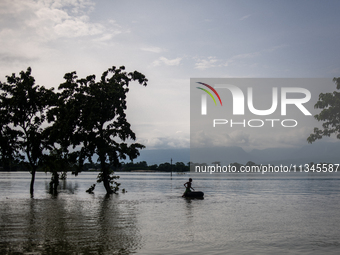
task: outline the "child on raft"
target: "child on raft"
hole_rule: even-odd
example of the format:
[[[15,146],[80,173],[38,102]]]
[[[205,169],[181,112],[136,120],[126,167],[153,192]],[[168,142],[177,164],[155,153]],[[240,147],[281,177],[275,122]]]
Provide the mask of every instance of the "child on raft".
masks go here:
[[[183,195],[181,196],[184,197],[185,197],[186,194],[191,192],[191,188],[194,192],[195,191],[194,188],[191,187],[192,182],[192,178],[190,178],[188,179],[190,180],[183,185],[187,188],[186,189]]]

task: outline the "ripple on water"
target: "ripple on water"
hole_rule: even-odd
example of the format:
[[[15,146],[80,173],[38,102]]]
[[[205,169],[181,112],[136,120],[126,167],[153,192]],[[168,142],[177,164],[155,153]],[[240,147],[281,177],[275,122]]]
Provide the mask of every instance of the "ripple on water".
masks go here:
[[[49,176],[39,172],[36,183],[34,200],[28,195],[29,175],[24,178],[19,173],[0,175],[0,179],[0,254],[191,254],[298,254],[335,254],[340,251],[338,237],[340,233],[340,224],[338,219],[340,215],[340,179],[320,178],[275,178],[267,179],[251,178],[243,179],[239,177],[213,179],[194,177],[194,187],[205,192],[204,200],[182,198],[182,187],[189,176],[176,176],[172,178],[164,174],[122,174],[121,183],[128,192],[107,198],[102,187],[98,185],[93,196],[84,192],[96,179],[95,173],[87,173],[76,178],[72,176],[60,186],[61,190],[58,196],[53,197],[47,193]]]

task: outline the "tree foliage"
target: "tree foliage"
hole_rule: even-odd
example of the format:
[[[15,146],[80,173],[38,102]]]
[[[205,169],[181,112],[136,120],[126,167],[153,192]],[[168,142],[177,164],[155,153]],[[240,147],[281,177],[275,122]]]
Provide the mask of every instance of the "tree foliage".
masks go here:
[[[322,126],[323,130],[315,127],[313,132],[307,139],[308,143],[311,143],[325,136],[329,136],[334,133],[339,140],[340,138],[340,92],[335,91],[332,93],[322,93],[319,95],[319,99],[317,103],[313,106],[318,109],[322,109],[322,111],[314,116],[317,120],[323,122]],[[333,80],[336,84],[337,90],[340,90],[340,78],[334,78]]]
[[[132,160],[139,155],[139,149],[145,148],[142,144],[129,142],[135,140],[136,136],[127,120],[125,111],[127,108],[126,95],[129,90],[128,86],[131,81],[138,81],[139,84],[146,86],[147,80],[144,75],[136,71],[129,73],[124,72],[125,66],[118,68],[114,67],[110,68],[102,74],[100,81],[95,82],[95,75],[88,76],[79,80],[75,72],[67,73],[64,77],[66,81],[58,87],[61,90],[58,107],[51,111],[48,119],[55,122],[51,129],[52,137],[61,144],[62,148],[67,148],[72,145],[73,149],[79,148],[76,153],[80,170],[87,158],[91,163],[93,155],[98,155],[98,160],[101,165],[101,172],[98,176],[98,182],[103,182],[107,193],[117,192],[119,184],[114,180],[118,177],[113,176],[109,165],[118,166],[120,162],[128,157]]]
[[[141,144],[133,142],[136,136],[127,120],[125,111],[127,108],[126,95],[129,90],[129,82],[136,81],[142,85],[147,86],[147,80],[144,75],[136,71],[127,73],[124,66],[117,68],[113,66],[103,73],[99,81],[95,81],[95,74],[79,80],[75,72],[64,74],[65,82],[60,85],[57,93],[42,86],[35,85],[35,81],[31,74],[31,68],[21,72],[19,78],[14,74],[7,76],[7,83],[0,83],[0,138],[1,146],[0,151],[2,165],[10,165],[14,160],[25,157],[32,176],[30,190],[32,197],[36,170],[40,167],[52,173],[51,189],[54,193],[58,185],[59,173],[71,170],[75,173],[82,171],[85,160],[92,162],[92,157],[97,154],[101,169],[98,178],[98,182],[103,182],[107,193],[115,193],[118,189],[119,183],[115,180],[119,178],[113,175],[112,167],[119,166],[121,160],[128,158],[132,160],[139,155],[139,150],[145,147]]]
[[[6,117],[3,118],[4,115],[1,111],[0,116],[0,150],[1,162],[5,170],[11,170],[12,168],[12,164],[18,160],[23,158],[22,157],[18,152],[19,150],[19,142],[18,138],[20,134],[20,132],[16,130],[14,130],[8,126],[6,121],[4,121]]]
[[[26,72],[21,71],[18,78],[14,73],[10,76],[7,76],[7,83],[0,83],[1,95],[1,102],[2,132],[2,139],[6,139],[7,143],[1,143],[1,150],[5,152],[2,157],[7,157],[7,159],[13,159],[16,154],[23,153],[28,160],[28,166],[32,175],[30,188],[30,192],[33,197],[33,189],[35,178],[35,173],[38,167],[44,148],[44,143],[46,139],[43,134],[43,129],[42,125],[45,120],[47,111],[53,101],[53,89],[47,89],[43,86],[35,85],[35,80],[31,75],[31,68],[28,68]]]

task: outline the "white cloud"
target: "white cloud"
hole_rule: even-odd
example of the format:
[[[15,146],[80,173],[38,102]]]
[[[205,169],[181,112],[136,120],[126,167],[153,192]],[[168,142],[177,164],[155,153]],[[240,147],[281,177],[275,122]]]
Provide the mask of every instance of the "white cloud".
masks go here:
[[[101,34],[99,38],[93,39],[94,42],[104,42],[109,41],[113,38],[113,34],[111,33],[105,33]]]
[[[216,64],[220,61],[219,60],[215,58],[217,57],[211,56],[206,59],[199,59],[195,64],[195,68],[198,69],[202,70],[215,67],[219,65]]]
[[[87,37],[86,40],[82,40],[78,46],[85,47],[92,42],[97,43],[101,43],[111,41],[117,35],[126,31],[114,20],[108,19],[107,23],[94,22],[90,19],[89,15],[94,5],[91,1],[85,0],[59,0],[55,1],[49,0],[5,0],[0,2],[0,63],[7,63],[4,69],[14,66],[26,67],[41,59],[51,59],[55,60],[63,54],[59,51],[62,49],[70,49],[69,45],[77,42],[73,39]]]
[[[85,22],[78,18],[79,19],[69,19],[59,24],[55,25],[54,30],[56,34],[60,36],[71,37],[77,37],[82,36],[102,34],[103,33],[105,29],[104,28],[101,24],[89,24]]]
[[[36,31],[38,35],[48,41],[49,40],[56,39],[62,37],[75,38],[73,37],[88,36],[97,35],[102,33],[105,31],[105,27],[101,24],[97,23],[91,23],[87,14],[77,15],[80,11],[79,10],[78,1],[59,1],[59,3],[50,5],[45,3],[43,6],[40,1],[30,10],[35,14],[32,18],[26,21],[26,24],[31,28]],[[75,9],[78,11],[71,11],[67,12],[67,9],[62,8],[73,4],[75,4],[71,10]]]
[[[75,14],[81,13],[85,10],[84,9],[87,11],[91,10],[94,8],[94,4],[92,1],[88,0],[45,0],[44,2],[50,4],[52,8],[56,8],[59,9],[67,7],[71,8],[71,12]]]
[[[12,37],[18,37],[15,39],[20,40],[23,35],[29,34],[31,38],[29,38],[41,42],[46,42],[64,37],[69,38],[98,35],[105,34],[108,39],[107,33],[113,36],[122,32],[120,26],[113,20],[109,20],[110,27],[109,28],[102,24],[94,22],[91,22],[88,15],[93,7],[93,5],[90,1],[80,0],[37,1],[29,0],[24,1],[16,0],[12,0],[10,1],[5,1],[0,4],[0,12],[2,15],[1,25],[2,31],[8,29],[13,31]],[[15,16],[15,22],[10,22]]]
[[[154,66],[160,66],[162,64],[169,66],[178,66],[180,63],[182,59],[182,58],[179,57],[174,59],[168,59],[164,57],[160,57],[159,59],[154,61],[152,64]]]
[[[188,135],[186,134],[187,135],[163,136],[156,136],[148,138],[140,139],[137,140],[137,142],[142,144],[146,146],[147,149],[158,149],[163,148],[161,149],[167,148],[165,149],[184,148],[189,148],[190,146],[190,140]]]

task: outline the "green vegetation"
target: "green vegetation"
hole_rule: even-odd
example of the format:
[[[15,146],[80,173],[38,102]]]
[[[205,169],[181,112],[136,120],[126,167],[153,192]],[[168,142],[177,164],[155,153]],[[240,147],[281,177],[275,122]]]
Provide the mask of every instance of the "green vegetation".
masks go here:
[[[67,170],[76,173],[82,171],[86,160],[92,163],[92,157],[97,154],[100,167],[100,171],[97,182],[103,182],[107,194],[116,193],[120,184],[115,180],[119,177],[113,175],[112,169],[120,166],[120,161],[128,158],[132,160],[139,156],[139,150],[145,147],[141,144],[132,142],[137,139],[126,119],[126,95],[129,90],[129,82],[136,81],[145,87],[148,81],[145,76],[137,71],[126,73],[124,65],[120,68],[112,67],[102,74],[100,81],[96,82],[94,74],[79,80],[75,72],[64,74],[65,82],[60,85],[57,92],[35,84],[35,80],[31,75],[31,68],[21,72],[19,78],[14,74],[7,76],[7,83],[0,83],[0,160],[3,169],[28,169],[32,175],[30,188],[30,192],[33,197],[35,174],[37,170],[41,169],[52,173],[51,184],[51,190],[56,191],[60,174],[65,178]]]
[[[35,176],[36,171],[40,164],[47,137],[44,134],[44,129],[42,125],[45,121],[47,112],[53,103],[53,89],[49,90],[41,86],[35,85],[35,81],[31,74],[31,70],[29,67],[26,72],[21,72],[19,78],[14,74],[7,76],[7,83],[0,83],[1,95],[1,114],[1,158],[6,167],[14,159],[23,159],[24,155],[27,159],[27,167],[30,169],[32,178],[31,179],[30,192],[33,196]]]
[[[316,103],[314,107],[322,110],[320,113],[313,116],[319,121],[325,122],[322,125],[323,129],[315,128],[313,133],[307,138],[308,143],[311,143],[325,136],[329,136],[334,133],[340,140],[340,92],[335,91],[332,93],[322,93],[319,95],[319,99],[317,103]],[[336,84],[336,89],[340,91],[340,78],[334,78],[333,80]]]
[[[166,163],[168,162],[164,163],[158,165],[156,164],[148,166],[147,162],[143,161],[142,162],[134,163],[126,163],[121,165],[123,166],[119,169],[122,171],[127,171],[142,170],[146,170],[164,172],[183,172],[190,171],[189,162],[186,166],[183,162],[177,162],[174,164]]]

